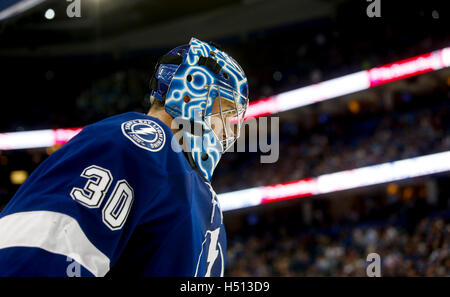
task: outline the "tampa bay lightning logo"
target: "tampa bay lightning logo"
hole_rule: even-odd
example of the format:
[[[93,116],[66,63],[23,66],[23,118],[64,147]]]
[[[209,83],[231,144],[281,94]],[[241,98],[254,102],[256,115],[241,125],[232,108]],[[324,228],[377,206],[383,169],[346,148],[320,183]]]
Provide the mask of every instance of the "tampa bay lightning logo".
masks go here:
[[[133,120],[122,123],[122,130],[123,134],[135,144],[140,147],[147,150],[154,152],[161,150],[165,143],[166,137],[165,133],[163,129],[159,124],[152,120],[142,119],[136,119],[138,120]]]

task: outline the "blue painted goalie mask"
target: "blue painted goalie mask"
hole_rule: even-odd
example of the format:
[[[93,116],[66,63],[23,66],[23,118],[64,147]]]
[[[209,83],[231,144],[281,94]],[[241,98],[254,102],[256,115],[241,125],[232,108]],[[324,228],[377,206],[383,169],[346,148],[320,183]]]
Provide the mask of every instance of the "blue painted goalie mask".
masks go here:
[[[248,85],[245,73],[236,61],[214,45],[192,38],[189,45],[179,46],[160,58],[155,68],[155,73],[150,82],[152,100],[158,100],[164,103],[165,111],[174,118],[178,128],[182,127],[175,135],[175,139],[181,139],[182,146],[191,162],[197,167],[205,178],[209,181],[223,153],[229,149],[239,137],[242,124],[248,105]]]

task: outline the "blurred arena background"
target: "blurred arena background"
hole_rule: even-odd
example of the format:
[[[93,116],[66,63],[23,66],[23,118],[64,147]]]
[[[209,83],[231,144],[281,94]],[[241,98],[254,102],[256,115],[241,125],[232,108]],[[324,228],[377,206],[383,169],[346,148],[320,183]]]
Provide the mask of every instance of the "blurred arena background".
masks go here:
[[[80,17],[67,15],[67,8],[78,1],[28,0],[0,0],[0,209],[5,206],[18,188],[41,162],[84,126],[109,116],[128,111],[148,112],[149,80],[158,57],[174,46],[187,43],[192,36],[217,42],[239,62],[248,76],[254,115],[270,114],[280,118],[280,157],[275,164],[261,164],[258,159],[263,152],[225,154],[213,178],[213,185],[221,200],[228,236],[226,276],[366,276],[366,256],[374,251],[381,256],[381,276],[450,276],[450,154],[450,81],[450,11],[443,1],[404,2],[395,4],[381,0],[381,17],[368,18],[366,11],[371,2],[360,0],[331,1],[327,0],[250,0],[208,1],[80,0]]]

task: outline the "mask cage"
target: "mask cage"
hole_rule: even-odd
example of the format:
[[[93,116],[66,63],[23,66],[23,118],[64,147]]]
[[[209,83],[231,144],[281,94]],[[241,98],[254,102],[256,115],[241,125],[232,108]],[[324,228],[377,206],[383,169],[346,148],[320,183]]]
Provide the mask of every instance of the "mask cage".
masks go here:
[[[207,98],[206,107],[211,106],[211,112],[208,114],[205,113],[208,108],[205,108],[203,116],[207,125],[213,132],[215,136],[222,146],[223,152],[226,152],[235,142],[240,135],[240,131],[249,102],[248,98],[244,96],[235,90],[230,88],[215,84],[207,85]]]

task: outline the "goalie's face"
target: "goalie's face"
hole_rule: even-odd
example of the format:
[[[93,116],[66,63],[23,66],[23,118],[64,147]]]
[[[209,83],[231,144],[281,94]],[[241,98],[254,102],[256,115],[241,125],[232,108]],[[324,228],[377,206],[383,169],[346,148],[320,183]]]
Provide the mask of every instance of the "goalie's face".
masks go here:
[[[222,145],[223,153],[231,147],[240,135],[240,130],[248,103],[247,99],[236,93],[234,93],[232,97],[228,96],[226,97],[218,95],[213,102],[211,113],[206,115],[205,116],[210,118],[210,127],[213,131],[216,137]]]

